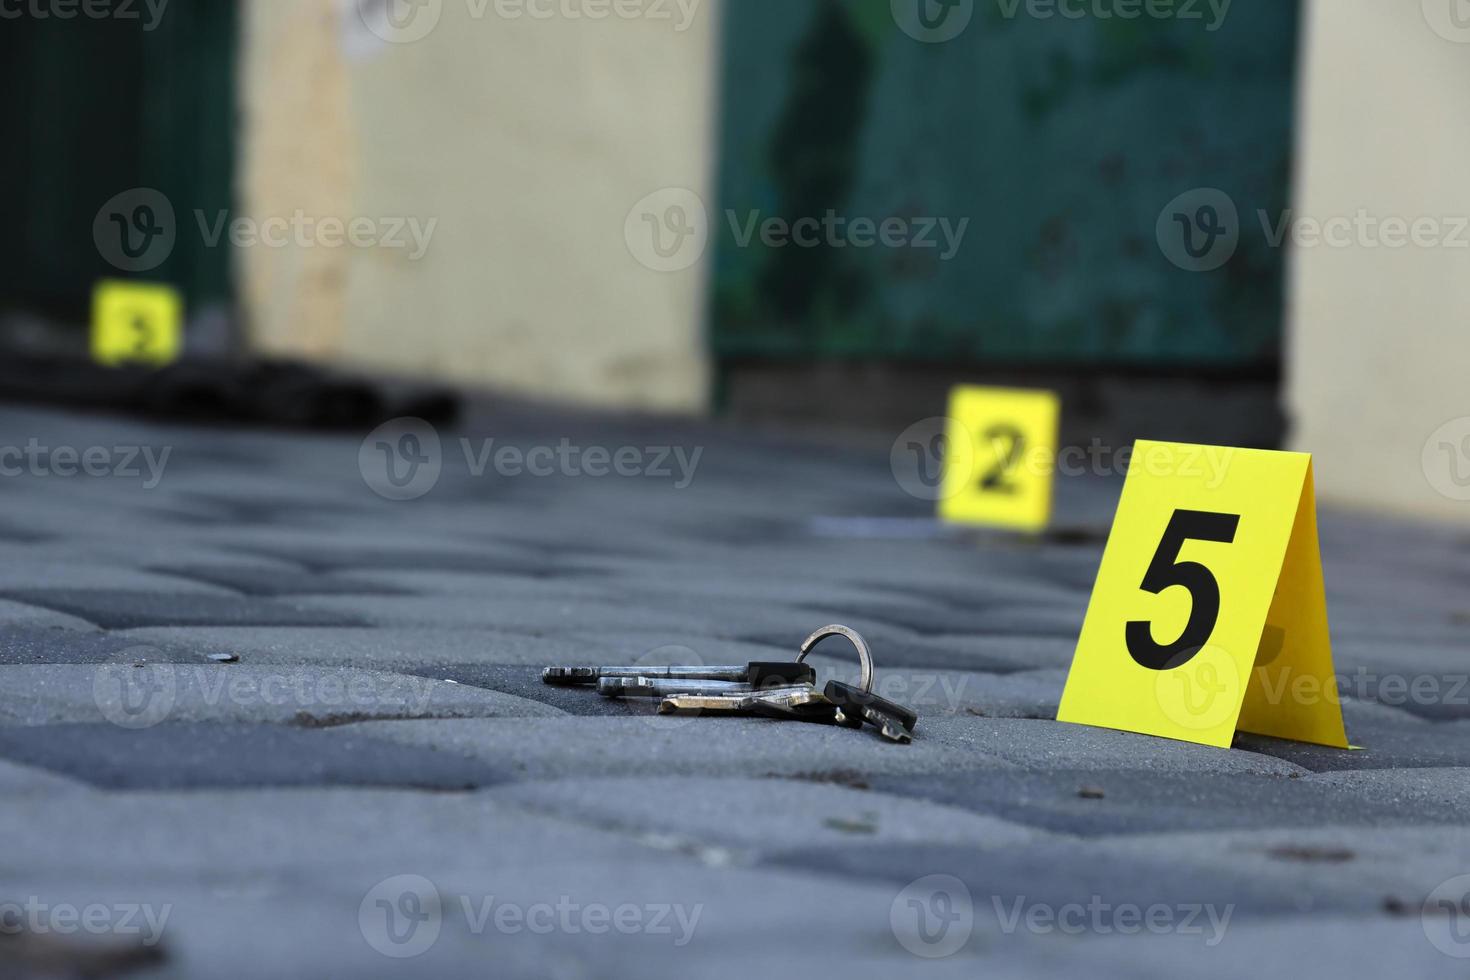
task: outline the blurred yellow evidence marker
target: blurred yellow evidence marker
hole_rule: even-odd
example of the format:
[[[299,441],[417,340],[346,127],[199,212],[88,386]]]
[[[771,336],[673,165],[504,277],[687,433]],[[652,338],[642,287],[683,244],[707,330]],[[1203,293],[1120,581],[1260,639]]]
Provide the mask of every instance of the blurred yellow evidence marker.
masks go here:
[[[1132,731],[1227,748],[1238,731],[1348,748],[1334,674],[1317,531],[1313,468],[1309,454],[1223,448],[1141,441],[1135,444],[1125,485],[1060,704],[1059,721]]]
[[[1025,531],[1043,531],[1050,518],[1060,411],[1059,399],[1053,392],[961,386],[952,391],[946,429],[944,464],[939,507],[940,517],[949,522],[998,526]]]
[[[183,303],[178,291],[166,285],[104,279],[94,288],[91,342],[92,357],[97,363],[107,366],[135,363],[163,366],[176,360],[181,352],[183,340]]]

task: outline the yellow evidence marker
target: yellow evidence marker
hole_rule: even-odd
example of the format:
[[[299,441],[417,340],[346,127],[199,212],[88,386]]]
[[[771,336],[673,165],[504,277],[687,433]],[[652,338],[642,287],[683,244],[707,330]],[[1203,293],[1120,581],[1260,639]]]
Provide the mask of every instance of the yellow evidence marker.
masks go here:
[[[1308,454],[1139,441],[1136,445],[1060,705],[1058,721],[1132,731],[1228,748],[1237,730],[1348,749],[1334,672],[1318,540],[1312,461]]]
[[[183,302],[178,290],[166,285],[116,280],[103,280],[96,285],[93,296],[91,347],[93,360],[105,366],[140,363],[160,367],[177,360],[183,348]]]
[[[1050,518],[1061,402],[1053,392],[961,386],[952,391],[946,427],[944,466],[939,506],[940,518],[950,522],[1004,527],[1024,531],[1043,531]]]

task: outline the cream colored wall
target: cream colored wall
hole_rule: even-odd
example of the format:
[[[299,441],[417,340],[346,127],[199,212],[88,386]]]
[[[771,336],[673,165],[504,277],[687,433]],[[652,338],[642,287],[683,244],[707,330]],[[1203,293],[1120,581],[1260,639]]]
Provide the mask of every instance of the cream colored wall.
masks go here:
[[[625,221],[637,201],[665,187],[685,187],[710,201],[718,0],[649,3],[601,0],[420,0],[419,16],[439,17],[425,37],[410,41],[373,16],[375,0],[254,0],[245,6],[243,213],[254,218],[294,213],[413,220],[432,232],[422,258],[413,260],[409,248],[250,248],[241,250],[241,285],[254,339],[259,348],[408,373],[483,383],[502,391],[585,404],[697,411],[706,404],[708,381],[702,322],[706,258],[679,272],[657,272],[640,263],[624,238]],[[672,19],[617,17],[612,8],[668,11]],[[411,11],[404,0],[388,0],[401,15]]]
[[[1309,0],[1297,212],[1321,220],[1366,211],[1377,219],[1449,218],[1435,237],[1457,238],[1459,247],[1300,247],[1293,249],[1289,353],[1289,407],[1296,420],[1296,447],[1315,452],[1319,493],[1323,498],[1409,513],[1470,516],[1470,473],[1470,231],[1460,226],[1470,215],[1470,25],[1461,30],[1449,16],[1455,0]]]

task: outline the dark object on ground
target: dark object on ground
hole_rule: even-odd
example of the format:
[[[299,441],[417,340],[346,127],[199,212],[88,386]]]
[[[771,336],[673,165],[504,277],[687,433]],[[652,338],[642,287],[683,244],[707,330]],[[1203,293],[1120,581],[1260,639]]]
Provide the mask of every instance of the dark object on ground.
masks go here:
[[[0,960],[6,963],[4,976],[18,978],[74,978],[113,977],[162,964],[166,958],[162,947],[118,941],[72,941],[65,937],[24,932],[0,934]]]
[[[9,354],[0,359],[0,401],[31,402],[128,412],[190,423],[215,423],[314,429],[367,429],[397,417],[419,417],[436,424],[452,424],[459,411],[459,399],[452,391],[438,387],[373,381],[305,363],[281,360],[187,360],[159,369],[139,367],[106,368],[81,359]]]

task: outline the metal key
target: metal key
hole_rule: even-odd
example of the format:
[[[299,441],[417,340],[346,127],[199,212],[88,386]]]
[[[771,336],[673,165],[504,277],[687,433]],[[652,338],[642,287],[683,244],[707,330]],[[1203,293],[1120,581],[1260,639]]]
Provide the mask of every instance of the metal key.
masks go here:
[[[596,686],[602,679],[639,678],[691,681],[713,681],[749,684],[754,687],[814,683],[816,674],[809,665],[798,662],[759,662],[737,665],[695,666],[592,666],[550,667],[543,669],[543,683],[559,686]]]
[[[781,711],[797,712],[809,706],[820,706],[826,703],[826,697],[809,683],[787,687],[745,692],[671,694],[662,698],[658,707],[661,714],[672,714],[684,712],[742,713],[764,713],[764,708]]]
[[[755,693],[756,689],[743,681],[669,679],[654,677],[614,677],[598,679],[597,686],[598,693],[605,697],[614,698],[630,697],[647,698],[663,697],[673,695],[744,695]]]
[[[776,720],[787,720],[823,724],[836,724],[838,720],[838,709],[813,686],[810,690],[797,693],[759,696],[751,699],[750,709],[752,713]]]
[[[657,710],[659,714],[701,713],[739,714],[747,712],[749,695],[743,694],[673,694],[660,699]]]
[[[550,667],[543,669],[543,683],[560,686],[595,686],[600,679],[610,678],[658,677],[671,679],[708,680],[742,682],[746,680],[747,670],[746,666],[648,666],[592,666]]]
[[[853,728],[872,723],[884,737],[896,742],[910,742],[918,720],[916,712],[872,693],[874,673],[871,652],[862,637],[848,627],[832,624],[813,633],[802,644],[795,662],[760,662],[725,666],[683,665],[667,666],[547,667],[543,672],[543,683],[564,686],[595,686],[600,694],[614,698],[630,698],[643,703],[656,699],[660,714],[673,714],[682,712],[756,714],[772,718],[843,724]],[[803,661],[821,639],[834,635],[846,637],[858,651],[862,676],[858,687],[834,681],[820,691],[815,686],[815,670]]]
[[[829,681],[824,691],[825,697],[835,705],[841,723],[858,723],[853,727],[858,727],[865,721],[875,726],[883,737],[899,743],[911,742],[917,722],[917,712],[873,693],[838,681]]]
[[[836,681],[828,682],[823,694],[836,708],[836,722],[851,727],[860,727],[865,723],[873,724],[885,738],[901,743],[911,742],[918,715],[910,709],[872,693],[874,673],[871,653],[865,640],[855,631],[842,625],[830,625],[814,632],[801,645],[797,661],[802,661],[819,642],[830,636],[846,637],[858,651],[861,667],[860,685],[856,687]]]

